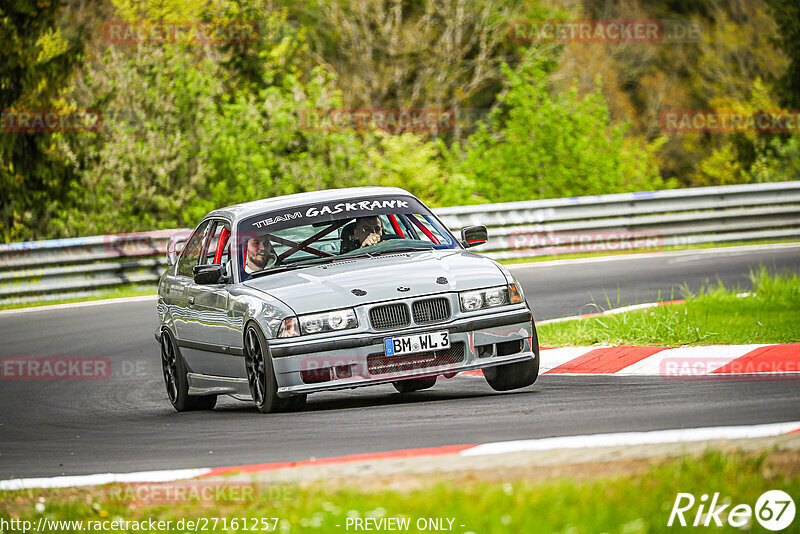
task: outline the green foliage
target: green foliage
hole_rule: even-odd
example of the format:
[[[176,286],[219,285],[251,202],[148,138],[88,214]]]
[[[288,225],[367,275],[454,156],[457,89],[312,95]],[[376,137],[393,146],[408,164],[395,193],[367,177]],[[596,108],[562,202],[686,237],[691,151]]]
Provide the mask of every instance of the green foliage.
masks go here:
[[[84,232],[99,233],[192,225],[207,212],[218,207],[256,199],[298,192],[365,183],[367,168],[359,139],[348,133],[311,132],[303,130],[302,111],[337,102],[328,76],[320,69],[305,87],[292,77],[285,77],[281,85],[264,85],[256,94],[243,90],[226,91],[221,81],[223,74],[219,66],[206,58],[196,59],[184,49],[172,47],[139,47],[130,58],[109,51],[102,68],[93,73],[90,93],[105,106],[105,128],[97,135],[84,137],[82,146],[66,147],[79,162],[81,180],[73,190],[74,209],[65,211],[61,221],[64,234],[71,228],[82,228]]]
[[[699,163],[695,180],[698,185],[721,185],[743,183],[757,183],[796,180],[800,178],[800,164],[798,160],[800,143],[800,134],[794,133],[782,137],[769,133],[747,132],[722,136],[715,140],[715,145],[709,155]],[[721,98],[713,102],[721,111],[737,110],[743,114],[753,113],[755,109],[778,114],[783,112],[774,100],[764,82],[756,77],[743,101],[734,101],[730,98]]]
[[[615,0],[600,6],[587,2],[562,7],[538,1],[520,4],[507,0],[395,2],[232,0],[105,0],[95,3],[20,0],[0,8],[0,108],[99,109],[104,125],[98,132],[0,132],[0,180],[3,241],[189,226],[210,209],[256,198],[351,185],[393,185],[403,187],[435,206],[597,194],[699,185],[786,180],[800,178],[800,135],[758,134],[661,134],[657,117],[663,109],[778,109],[778,102],[794,102],[797,67],[797,22],[779,14],[796,10],[783,0],[759,0],[701,5]],[[513,21],[580,18],[691,19],[703,28],[700,42],[527,44],[508,38]],[[491,110],[485,123],[461,124],[447,133],[390,135],[379,132],[316,131],[303,124],[307,112],[339,108],[436,108],[471,116]],[[194,43],[111,44],[102,37],[102,31],[84,32],[80,25],[100,29],[107,20],[257,24],[257,40],[224,44]]]
[[[327,103],[333,104],[337,101],[335,95],[330,95],[330,78],[320,68],[305,88],[294,79],[287,79],[283,86],[271,86],[261,89],[257,95],[238,92],[228,101],[221,104],[219,116],[208,124],[207,142],[200,156],[208,162],[210,176],[208,194],[191,207],[195,217],[219,206],[255,199],[307,191],[357,185],[366,180],[367,169],[360,140],[350,133],[308,131],[304,125],[304,113]]]
[[[662,141],[658,139],[651,147],[624,135],[625,125],[612,125],[600,90],[581,98],[576,89],[562,94],[551,94],[544,61],[532,58],[515,71],[504,65],[509,89],[500,99],[501,107],[490,115],[488,125],[483,125],[461,146],[455,145],[448,157],[453,170],[473,178],[479,193],[487,202],[600,194],[666,187],[658,173],[658,167],[653,153]]]
[[[789,59],[789,64],[779,83],[783,105],[791,109],[800,109],[800,5],[794,0],[767,0],[767,3],[776,22],[780,28],[779,37],[780,47]]]
[[[79,179],[70,193],[72,208],[61,213],[61,232],[67,235],[79,227],[83,233],[99,233],[153,229],[169,225],[189,225],[195,223],[183,209],[200,199],[208,177],[207,161],[197,157],[206,145],[207,124],[217,115],[215,97],[221,92],[216,67],[207,60],[196,60],[179,48],[141,46],[129,56],[111,49],[90,77],[88,107],[101,107],[104,119],[103,127],[98,133],[84,135],[74,142],[61,145],[67,158],[75,160]]]
[[[0,8],[0,110],[64,109],[70,106],[59,98],[82,49],[81,28],[74,29],[69,36],[65,36],[58,27],[59,2],[52,0],[20,0],[13,2],[4,2]],[[4,242],[52,235],[48,225],[50,216],[56,208],[55,200],[69,184],[71,176],[66,162],[53,157],[53,135],[49,132],[16,132],[0,130],[0,189],[3,193],[0,202],[0,226]]]
[[[462,205],[471,202],[470,194],[476,187],[469,177],[456,173],[448,175],[444,172],[436,144],[425,141],[415,134],[406,133],[396,136],[385,134],[379,135],[380,143],[369,151],[370,161],[377,173],[372,185],[395,186],[404,188],[428,204],[434,206]]]
[[[699,175],[703,177],[698,181],[698,185],[725,185],[746,182],[746,174],[738,158],[738,154],[735,147],[732,142],[728,141],[717,148],[714,148],[709,156],[699,163],[698,169]]]

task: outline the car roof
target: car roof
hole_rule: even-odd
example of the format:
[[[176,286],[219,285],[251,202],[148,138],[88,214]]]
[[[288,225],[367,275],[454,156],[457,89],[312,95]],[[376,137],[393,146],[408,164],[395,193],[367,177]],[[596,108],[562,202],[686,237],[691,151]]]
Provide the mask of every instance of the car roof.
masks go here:
[[[235,221],[267,211],[279,210],[319,202],[330,202],[340,200],[347,200],[359,197],[377,196],[391,194],[415,197],[406,190],[395,187],[355,187],[351,188],[332,189],[300,193],[258,200],[234,205],[214,210],[207,214],[205,218],[216,217],[223,217]]]

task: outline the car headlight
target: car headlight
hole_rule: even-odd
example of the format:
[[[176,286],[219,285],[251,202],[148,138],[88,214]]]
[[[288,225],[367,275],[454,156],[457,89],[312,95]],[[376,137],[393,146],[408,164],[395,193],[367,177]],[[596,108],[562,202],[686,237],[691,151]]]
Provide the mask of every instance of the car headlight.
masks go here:
[[[490,288],[474,291],[466,291],[459,294],[462,311],[466,312],[475,311],[482,309],[495,307],[504,305],[509,303],[509,292],[507,286],[498,286]]]
[[[307,334],[313,334],[350,329],[358,326],[356,315],[353,309],[342,309],[328,312],[312,314],[302,315],[285,319],[279,330],[278,337],[292,337]]]
[[[524,297],[521,287],[516,283],[512,283],[506,286],[498,286],[480,290],[468,291],[459,293],[460,302],[462,311],[467,312],[475,311],[488,308],[492,308],[510,304],[516,304],[524,302]]]
[[[484,307],[484,299],[483,292],[479,291],[471,291],[469,292],[464,292],[460,294],[460,298],[462,311],[473,311],[478,310]]]

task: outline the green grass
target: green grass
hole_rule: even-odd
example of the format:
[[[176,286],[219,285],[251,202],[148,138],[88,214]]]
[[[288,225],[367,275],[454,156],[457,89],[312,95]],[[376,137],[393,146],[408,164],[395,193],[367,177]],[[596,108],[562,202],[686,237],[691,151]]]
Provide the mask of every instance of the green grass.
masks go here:
[[[800,461],[793,451],[760,454],[708,452],[701,457],[685,457],[626,471],[621,475],[582,475],[580,479],[568,478],[534,480],[522,477],[488,481],[479,477],[463,477],[458,480],[435,479],[428,485],[405,491],[379,489],[370,491],[359,488],[357,479],[342,490],[320,487],[302,488],[291,486],[261,488],[250,501],[218,502],[208,505],[130,506],[108,498],[109,488],[0,492],[0,518],[27,519],[36,524],[41,516],[57,520],[136,520],[149,519],[175,521],[196,518],[278,518],[278,532],[345,533],[347,517],[410,517],[412,527],[407,532],[420,532],[413,525],[420,518],[454,518],[453,532],[493,533],[550,532],[575,534],[609,532],[632,534],[671,531],[666,525],[678,492],[693,493],[699,501],[700,495],[720,491],[720,501],[753,506],[765,490],[780,489],[796,497],[800,492]],[[753,518],[752,532],[766,532]],[[711,531],[736,532],[727,524],[724,528],[713,527]],[[697,510],[696,505],[686,516],[691,524]],[[798,518],[786,532],[797,532]],[[70,528],[57,532],[74,532]]]
[[[0,305],[0,310],[25,308],[46,306],[58,304],[93,301],[136,296],[152,295],[156,295],[156,288],[155,284],[130,284],[115,287],[111,289],[99,291],[97,294],[74,298],[66,299],[46,300],[35,302],[4,304]]]
[[[750,296],[737,296],[737,292],[728,290],[721,285],[706,287],[696,294],[689,294],[685,288],[686,303],[660,306],[648,309],[598,317],[540,325],[538,329],[540,344],[546,346],[590,345],[595,344],[630,345],[736,344],[761,343],[787,343],[800,341],[800,276],[793,274],[771,276],[763,269],[750,275],[754,290]]]
[[[652,248],[625,249],[617,250],[604,250],[593,252],[586,252],[562,254],[556,254],[519,258],[496,260],[502,264],[518,264],[547,261],[589,258],[622,255],[632,255],[645,253],[662,252],[716,248],[723,248],[749,245],[794,243],[798,242],[794,239],[788,240],[771,240],[741,241],[667,246]]]

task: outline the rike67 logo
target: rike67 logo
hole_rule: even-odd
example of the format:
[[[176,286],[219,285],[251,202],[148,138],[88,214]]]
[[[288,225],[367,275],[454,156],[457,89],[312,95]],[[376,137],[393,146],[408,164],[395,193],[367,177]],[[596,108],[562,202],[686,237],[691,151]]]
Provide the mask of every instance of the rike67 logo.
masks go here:
[[[736,528],[750,529],[754,518],[763,528],[772,531],[780,531],[785,529],[793,523],[796,513],[795,503],[789,494],[780,490],[770,490],[760,495],[753,508],[748,504],[742,504],[732,505],[729,498],[720,499],[720,493],[716,491],[710,499],[708,494],[703,494],[698,501],[692,493],[678,493],[675,500],[667,523],[667,527],[678,526],[706,527],[713,526],[721,527],[727,524]]]

